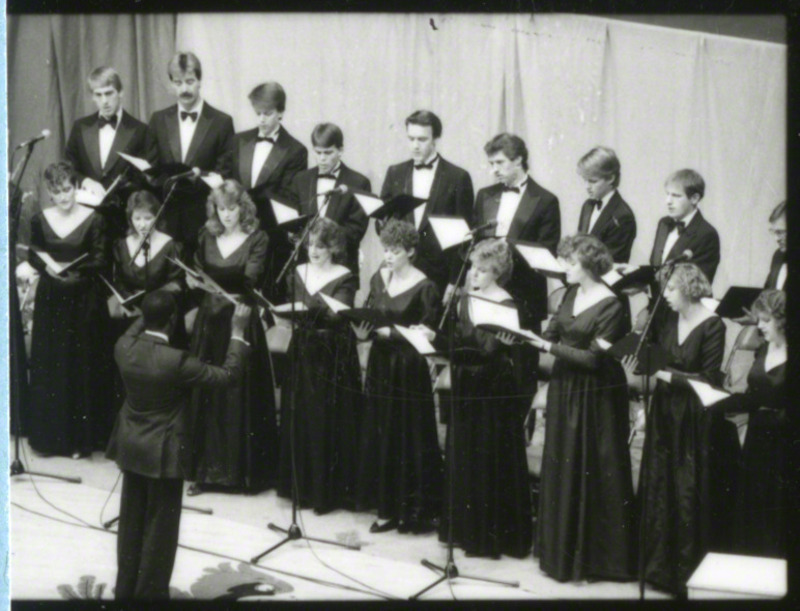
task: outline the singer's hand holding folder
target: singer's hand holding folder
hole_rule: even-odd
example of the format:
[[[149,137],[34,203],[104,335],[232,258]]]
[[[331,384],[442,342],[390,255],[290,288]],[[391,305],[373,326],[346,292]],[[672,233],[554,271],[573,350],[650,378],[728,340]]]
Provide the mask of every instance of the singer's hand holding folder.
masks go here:
[[[405,339],[423,356],[431,356],[438,355],[439,353],[430,342],[422,331],[418,329],[413,329],[403,326],[394,324],[394,329]]]
[[[146,291],[142,290],[135,292],[126,298],[122,296],[121,292],[116,289],[111,282],[110,282],[101,274],[99,274],[100,279],[105,283],[117,300],[122,308],[128,310],[128,306],[141,297],[146,294]]]
[[[171,257],[167,257],[168,260],[180,268],[195,280],[198,284],[198,288],[208,293],[217,295],[224,298],[233,304],[238,305],[237,299],[223,289],[209,276],[201,270],[191,268],[179,260]]]
[[[656,344],[644,344],[638,352],[638,373],[652,375],[666,367],[668,360],[668,355],[662,347]],[[620,361],[627,356],[635,356],[642,335],[632,332],[612,345],[607,341],[601,338],[596,340],[597,345],[615,359]]]
[[[45,265],[53,274],[61,276],[65,274],[89,256],[89,253],[84,253],[72,261],[65,263],[57,262],[48,252],[31,248],[30,251],[34,253]]]

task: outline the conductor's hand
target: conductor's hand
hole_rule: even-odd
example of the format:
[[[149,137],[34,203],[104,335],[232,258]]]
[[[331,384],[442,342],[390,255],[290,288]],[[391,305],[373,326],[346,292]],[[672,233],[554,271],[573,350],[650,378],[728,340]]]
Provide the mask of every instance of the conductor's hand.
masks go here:
[[[628,354],[621,359],[621,363],[625,372],[631,375],[635,375],[637,369],[639,365],[638,358],[632,354]]]
[[[373,329],[373,326],[368,323],[364,321],[360,321],[358,325],[351,323],[351,326],[356,336],[359,341],[366,341]]]
[[[251,307],[240,303],[235,307],[232,317],[232,337],[244,338],[246,328],[249,323],[251,311]]]
[[[202,286],[202,282],[190,274],[188,272],[185,277],[186,277],[186,283],[189,289],[193,289],[198,288]]]
[[[499,332],[496,336],[499,341],[504,344],[509,346],[520,343],[515,337],[515,336],[508,332]]]

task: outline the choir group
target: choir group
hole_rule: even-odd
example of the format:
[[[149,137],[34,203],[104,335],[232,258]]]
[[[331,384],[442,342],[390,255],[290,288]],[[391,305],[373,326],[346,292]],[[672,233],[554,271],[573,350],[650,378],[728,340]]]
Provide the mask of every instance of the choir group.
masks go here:
[[[720,237],[699,210],[706,184],[695,170],[674,171],[665,181],[666,215],[659,221],[649,263],[662,270],[642,289],[650,294],[648,308],[631,314],[629,295],[603,279],[613,269],[623,276],[638,268],[628,262],[637,230],[634,210],[619,193],[621,169],[613,149],[594,147],[576,165],[588,193],[576,232],[562,231],[558,198],[531,178],[526,144],[516,135],[500,133],[483,147],[497,183],[474,192],[470,174],[436,152],[443,124],[431,111],[417,110],[404,121],[412,158],[388,168],[379,196],[387,205],[405,194],[423,202],[377,223],[384,261],[371,279],[359,322],[332,308],[331,303],[353,308],[359,285],[360,249],[370,219],[356,194],[372,190],[368,178],[343,164],[344,136],[336,125],[321,122],[310,135],[318,166],[308,169],[308,150],[281,125],[287,97],[279,83],[265,82],[249,94],[258,127],[235,134],[232,118],[202,100],[202,64],[193,53],[176,53],[167,69],[178,103],[153,114],[147,126],[122,109],[122,80],[112,68],[96,68],[87,81],[98,112],[75,122],[62,161],[48,166],[42,179],[53,204],[32,216],[28,261],[20,264],[19,276],[37,277],[30,361],[30,404],[24,422],[31,447],[41,454],[81,457],[106,446],[127,391],[112,359],[114,344],[140,314],[135,296],[159,290],[171,293],[180,312],[169,341],[209,364],[225,363],[236,302],[253,304],[242,338],[250,346],[237,384],[194,390],[187,410],[164,435],[179,435],[181,452],[144,469],[136,456],[115,457],[123,470],[155,478],[184,478],[191,496],[211,490],[252,494],[271,488],[320,514],[341,508],[378,513],[371,532],[449,533],[468,555],[525,557],[533,550],[543,571],[557,580],[634,580],[640,567],[651,585],[678,595],[708,549],[784,556],[785,365],[786,203],[780,203],[769,220],[778,244],[764,289],[741,324],[755,325],[761,337],[745,391],[705,408],[689,382],[699,380],[720,386],[726,325],[704,304],[720,260]],[[666,355],[666,364],[654,374],[638,491],[635,495],[629,449],[629,393],[641,383],[641,365],[633,355],[618,361],[606,351],[649,317],[651,339]],[[524,421],[539,384],[539,352],[552,353],[538,508],[532,506]],[[444,449],[439,446],[431,363],[407,340],[402,328],[418,331],[451,360],[451,388],[438,397],[443,416],[451,415]],[[562,263],[565,289],[548,322],[547,277],[524,262],[514,243],[544,246]],[[298,264],[276,282],[299,237],[275,222],[272,200],[290,203],[301,215],[317,216],[305,236]],[[472,298],[514,308],[526,335],[493,331],[473,322]],[[474,232],[473,248],[442,249],[429,217],[461,217]],[[265,331],[281,314],[265,304],[295,303],[287,357],[269,352]],[[93,208],[77,203],[79,191],[105,196],[112,185],[119,203]],[[727,414],[750,413],[744,446]],[[219,175],[211,187],[195,175],[173,179],[188,167]],[[155,171],[139,173],[118,152],[147,160]],[[370,342],[364,379],[357,354],[361,342]],[[163,436],[138,440],[142,447],[162,452]],[[470,271],[458,283],[465,257]],[[653,312],[660,291],[664,302]]]

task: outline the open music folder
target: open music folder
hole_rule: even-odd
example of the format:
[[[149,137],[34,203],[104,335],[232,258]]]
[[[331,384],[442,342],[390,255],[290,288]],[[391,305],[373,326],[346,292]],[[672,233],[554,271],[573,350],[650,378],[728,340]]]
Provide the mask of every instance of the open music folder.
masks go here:
[[[697,395],[704,407],[709,407],[730,396],[732,394],[717,388],[703,381],[692,379],[687,379],[689,384]]]
[[[462,244],[470,239],[471,235],[469,226],[463,218],[459,217],[452,217],[434,216],[430,215],[428,220],[439,243],[440,247],[443,251],[458,245]]]
[[[550,277],[565,281],[566,275],[566,271],[559,261],[553,256],[549,249],[538,245],[516,240],[509,240],[524,262],[532,269]]]
[[[34,253],[51,271],[57,275],[62,275],[76,266],[82,261],[88,257],[90,253],[84,253],[72,261],[66,263],[62,263],[55,260],[50,254],[45,251],[30,248],[30,252]]]

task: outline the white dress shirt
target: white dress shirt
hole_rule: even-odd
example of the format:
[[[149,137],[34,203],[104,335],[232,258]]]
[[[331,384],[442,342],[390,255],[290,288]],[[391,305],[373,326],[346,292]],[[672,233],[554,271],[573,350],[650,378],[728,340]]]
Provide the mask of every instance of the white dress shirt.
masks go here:
[[[273,147],[273,144],[267,141],[258,141],[255,145],[251,170],[251,188],[255,187],[261,170],[269,155]],[[280,129],[280,124],[271,134],[267,134],[266,136],[277,140]]]
[[[779,269],[779,272],[776,281],[776,288],[779,290],[783,290],[787,276],[787,264],[784,262]]]
[[[102,128],[98,130],[99,138],[99,149],[101,165],[101,168],[105,168],[110,152],[112,145],[121,121],[122,112],[122,108],[120,107],[115,115],[116,119],[116,130],[107,124]]]
[[[340,163],[329,173],[334,175],[337,178],[317,178],[316,189],[316,206],[319,211],[321,209],[320,216],[325,216],[327,207],[325,204],[327,196],[323,195],[335,188],[336,179],[338,178],[341,167]],[[320,208],[325,205],[325,211]]]
[[[433,161],[433,169],[413,169],[412,176],[412,196],[425,200],[425,204],[421,205],[413,210],[415,226],[419,230],[427,206],[427,202],[435,174],[438,168],[439,158],[438,153],[434,153],[434,155],[423,161],[424,165]]]
[[[668,235],[664,245],[661,260],[663,264],[666,260],[666,258],[677,241],[679,237],[678,228],[674,227]],[[696,208],[683,218],[679,220],[685,224],[685,228],[687,228],[697,212],[697,208]]]
[[[507,236],[522,197],[526,188],[528,179],[528,175],[526,173],[519,183],[511,186],[519,188],[519,193],[515,193],[511,191],[503,191],[501,197],[496,219],[498,223],[495,232],[496,237],[505,237]]]
[[[196,128],[198,122],[203,108],[204,102],[201,98],[193,108],[186,111],[178,104],[178,115],[180,136],[181,152],[181,161],[185,163],[187,156]],[[181,112],[197,112],[197,120],[192,120],[188,115],[185,119],[181,119]]]
[[[596,223],[602,211],[608,204],[610,200],[616,192],[616,188],[605,195],[601,200],[601,207],[594,206],[591,214],[588,228],[588,232],[590,232]]]

